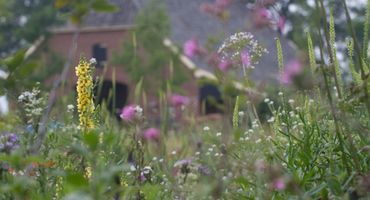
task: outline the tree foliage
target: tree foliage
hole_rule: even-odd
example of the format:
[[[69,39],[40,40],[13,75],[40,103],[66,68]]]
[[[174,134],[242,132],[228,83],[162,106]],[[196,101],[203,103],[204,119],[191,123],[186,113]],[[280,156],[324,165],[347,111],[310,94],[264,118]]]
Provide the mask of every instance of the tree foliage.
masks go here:
[[[164,6],[157,0],[152,0],[145,7],[141,9],[136,18],[134,30],[131,32],[132,40],[126,40],[123,45],[123,51],[116,54],[115,59],[116,63],[124,66],[127,72],[133,80],[137,82],[142,78],[147,80],[143,86],[146,89],[160,87],[165,88],[165,83],[163,80],[163,74],[167,74],[173,72],[173,77],[169,77],[175,86],[183,82],[185,78],[182,72],[184,69],[180,67],[180,64],[177,57],[166,48],[163,44],[163,39],[170,36],[170,22]]]
[[[0,50],[1,54],[0,57],[4,57],[10,53],[13,53],[17,50],[28,45],[33,42],[39,37],[47,33],[47,28],[52,25],[57,23],[61,18],[58,18],[57,9],[54,8],[54,2],[49,0],[14,0],[10,1],[6,0],[0,0]]]

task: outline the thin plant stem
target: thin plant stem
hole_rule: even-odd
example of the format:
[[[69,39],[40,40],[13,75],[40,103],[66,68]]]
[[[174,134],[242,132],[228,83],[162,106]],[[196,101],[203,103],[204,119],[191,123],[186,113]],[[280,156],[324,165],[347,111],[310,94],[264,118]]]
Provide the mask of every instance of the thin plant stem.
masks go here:
[[[34,144],[31,146],[30,151],[33,154],[37,154],[45,138],[46,134],[46,125],[49,118],[50,113],[56,101],[57,93],[59,86],[66,80],[68,73],[69,75],[69,70],[72,63],[73,57],[75,54],[77,50],[77,40],[79,35],[80,29],[81,28],[77,27],[74,32],[72,39],[72,42],[67,61],[65,62],[63,70],[61,76],[54,83],[50,93],[47,106],[45,111],[41,119],[39,128],[38,129],[38,136]]]

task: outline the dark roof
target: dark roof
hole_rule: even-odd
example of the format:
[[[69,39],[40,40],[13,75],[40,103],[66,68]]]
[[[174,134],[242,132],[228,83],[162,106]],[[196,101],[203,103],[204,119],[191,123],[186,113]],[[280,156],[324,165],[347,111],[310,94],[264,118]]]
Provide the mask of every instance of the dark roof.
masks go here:
[[[204,45],[210,36],[219,36],[220,39],[225,38],[237,32],[245,31],[253,33],[254,37],[270,52],[263,56],[260,62],[256,67],[252,74],[252,78],[259,81],[276,81],[277,73],[278,72],[276,55],[275,40],[279,35],[276,31],[270,28],[257,29],[253,26],[251,12],[246,6],[245,0],[234,0],[229,9],[230,17],[226,23],[200,10],[200,4],[207,2],[212,2],[215,0],[162,0],[168,12],[171,22],[171,39],[176,44],[181,45],[190,38],[195,37],[199,40],[200,44]],[[115,13],[92,13],[86,17],[84,24],[87,27],[103,27],[119,25],[133,25],[134,18],[142,6],[143,6],[150,0],[111,0],[109,1],[119,7],[119,11]],[[294,47],[285,38],[280,37],[284,54],[284,58],[286,61],[294,57],[295,53]],[[197,66],[212,72],[212,68],[207,65],[203,60],[195,58],[193,61]]]

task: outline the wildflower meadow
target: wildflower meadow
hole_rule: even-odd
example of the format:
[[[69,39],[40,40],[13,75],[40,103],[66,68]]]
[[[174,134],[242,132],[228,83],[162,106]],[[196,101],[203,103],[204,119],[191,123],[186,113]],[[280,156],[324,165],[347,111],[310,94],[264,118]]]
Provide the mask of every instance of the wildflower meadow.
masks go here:
[[[9,200],[59,199],[66,200],[118,200],[133,199],[142,200],[171,199],[260,199],[344,199],[353,200],[370,198],[370,68],[369,49],[370,1],[359,1],[360,7],[348,0],[331,1],[327,0],[298,1],[252,0],[239,1],[223,0],[196,2],[196,11],[186,14],[184,30],[175,29],[178,18],[186,8],[182,1],[122,1],[131,11],[137,9],[135,25],[91,28],[93,23],[102,23],[106,20],[131,19],[131,14],[120,15],[119,1],[98,0],[78,1],[57,0],[53,1],[17,1],[0,1],[0,11],[6,13],[0,19],[0,93],[7,100],[0,116],[0,199]],[[186,33],[203,27],[191,26],[191,17],[198,13],[206,20],[219,24],[224,33],[208,36]],[[239,9],[249,14],[250,30],[243,27],[230,28]],[[125,39],[121,44],[115,36],[122,28]],[[93,42],[92,51],[82,52],[90,38]],[[2,26],[13,19],[22,24],[18,30],[16,25]],[[13,36],[5,35],[5,27],[15,31]],[[103,39],[99,31],[112,34]],[[45,37],[35,37],[43,35],[40,26],[45,28]],[[109,49],[118,43],[121,49]],[[182,5],[173,15],[176,4]],[[256,30],[269,31],[266,36]],[[63,23],[69,26],[58,29]]]

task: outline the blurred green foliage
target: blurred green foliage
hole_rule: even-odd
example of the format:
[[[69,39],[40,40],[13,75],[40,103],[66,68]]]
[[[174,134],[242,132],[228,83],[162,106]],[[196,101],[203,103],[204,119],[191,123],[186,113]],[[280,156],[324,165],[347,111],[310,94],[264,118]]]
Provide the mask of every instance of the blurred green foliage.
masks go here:
[[[135,20],[135,26],[131,33],[132,40],[126,40],[123,45],[123,52],[117,52],[115,56],[115,63],[123,65],[130,77],[134,82],[139,82],[141,78],[144,78],[143,87],[145,90],[156,89],[160,88],[165,89],[166,85],[166,79],[176,88],[187,79],[186,73],[186,69],[180,62],[177,55],[173,54],[163,43],[164,39],[170,36],[170,22],[162,1],[156,0],[150,0],[139,12]]]
[[[0,0],[0,16],[1,20],[0,25],[0,59],[18,50],[27,46],[43,35],[47,34],[47,30],[50,26],[55,25],[61,22],[61,20],[58,16],[57,8],[55,9],[53,1],[47,0],[14,0],[10,1],[4,0]]]

